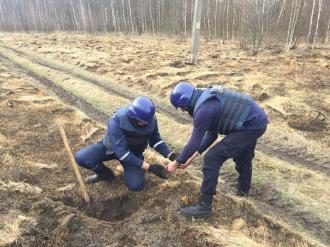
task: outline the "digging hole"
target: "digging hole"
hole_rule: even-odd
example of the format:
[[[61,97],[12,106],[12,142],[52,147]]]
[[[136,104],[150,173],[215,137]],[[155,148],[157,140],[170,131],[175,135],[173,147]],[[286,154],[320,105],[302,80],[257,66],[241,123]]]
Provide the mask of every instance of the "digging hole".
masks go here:
[[[63,198],[62,202],[66,205],[77,208],[86,214],[87,216],[110,222],[118,221],[122,221],[130,216],[140,208],[136,202],[136,199],[130,197],[126,193],[125,195],[114,198],[103,200],[98,199],[96,200],[92,198],[90,206],[86,205],[80,198],[78,202],[76,198],[70,196]]]

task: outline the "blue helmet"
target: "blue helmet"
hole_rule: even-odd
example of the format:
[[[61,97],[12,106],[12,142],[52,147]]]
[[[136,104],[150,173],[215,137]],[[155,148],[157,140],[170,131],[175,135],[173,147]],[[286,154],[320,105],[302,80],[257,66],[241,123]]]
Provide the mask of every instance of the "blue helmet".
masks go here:
[[[195,88],[193,85],[186,81],[182,81],[175,86],[171,93],[170,98],[171,103],[175,108],[182,107],[187,107],[190,100],[192,96],[195,89]]]
[[[145,124],[149,124],[152,122],[155,112],[155,106],[151,100],[149,98],[145,97],[137,97],[128,108],[127,111],[128,116],[132,119],[134,119],[144,123]]]

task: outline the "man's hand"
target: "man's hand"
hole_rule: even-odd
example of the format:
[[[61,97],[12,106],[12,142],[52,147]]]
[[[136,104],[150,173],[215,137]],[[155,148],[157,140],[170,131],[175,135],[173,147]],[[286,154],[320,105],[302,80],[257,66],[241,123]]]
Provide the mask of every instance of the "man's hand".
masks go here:
[[[151,164],[149,167],[148,171],[163,179],[167,179],[168,178],[166,173],[167,173],[164,166],[163,165],[155,164]]]
[[[167,157],[170,161],[174,161],[177,157],[179,154],[180,153],[171,152]]]
[[[181,164],[180,164],[178,168],[182,169],[186,169],[189,164],[190,166],[190,164],[194,159],[195,157],[199,155],[200,154],[196,151],[186,162],[187,163]]]
[[[177,169],[179,165],[175,160],[171,162],[165,167],[167,168],[165,168],[167,172],[171,173],[175,172],[176,168]]]
[[[150,164],[146,162],[143,162],[143,164],[141,168],[145,171],[149,171],[148,170],[150,166]]]

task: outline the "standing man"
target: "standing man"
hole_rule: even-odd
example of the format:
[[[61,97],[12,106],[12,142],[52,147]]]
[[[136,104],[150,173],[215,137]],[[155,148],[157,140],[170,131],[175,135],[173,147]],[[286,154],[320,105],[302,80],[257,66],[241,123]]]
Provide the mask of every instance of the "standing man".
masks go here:
[[[168,172],[173,172],[178,168],[186,168],[196,156],[201,154],[217,139],[219,134],[227,135],[221,141],[217,143],[207,151],[204,157],[203,172],[203,180],[201,188],[201,196],[198,202],[191,206],[181,208],[180,213],[188,217],[205,218],[211,216],[213,196],[216,192],[216,188],[219,175],[219,171],[222,165],[227,159],[232,158],[236,164],[236,169],[239,174],[237,186],[237,196],[248,196],[251,184],[252,170],[252,162],[257,141],[262,136],[266,129],[268,121],[267,115],[262,108],[255,103],[251,97],[235,91],[218,86],[213,86],[206,89],[195,88],[192,84],[185,81],[176,85],[172,91],[170,97],[170,101],[175,108],[180,108],[188,113],[193,119],[193,131],[189,141],[180,154],[174,161],[170,162],[166,168]]]
[[[111,180],[115,177],[112,170],[104,165],[103,161],[116,159],[121,163],[124,169],[124,179],[127,186],[130,190],[138,191],[143,189],[145,180],[145,172],[148,171],[162,178],[167,178],[164,166],[156,164],[150,164],[144,161],[143,153],[149,144],[154,149],[163,156],[173,160],[175,159],[175,154],[170,151],[166,143],[161,138],[158,129],[157,121],[155,115],[155,107],[152,101],[146,97],[139,97],[134,100],[130,106],[118,109],[109,120],[106,134],[102,141],[88,146],[82,149],[76,153],[75,158],[76,162],[81,166],[96,173],[86,178],[85,182],[90,184],[105,180]]]

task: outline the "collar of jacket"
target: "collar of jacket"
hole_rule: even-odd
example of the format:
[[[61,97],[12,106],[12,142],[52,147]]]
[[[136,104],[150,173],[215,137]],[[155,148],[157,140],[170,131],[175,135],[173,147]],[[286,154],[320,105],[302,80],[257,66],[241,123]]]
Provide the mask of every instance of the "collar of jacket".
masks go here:
[[[194,91],[192,96],[188,104],[187,109],[188,107],[188,112],[190,116],[193,116],[195,106],[198,99],[201,95],[203,91],[204,90],[200,89],[196,88]]]

